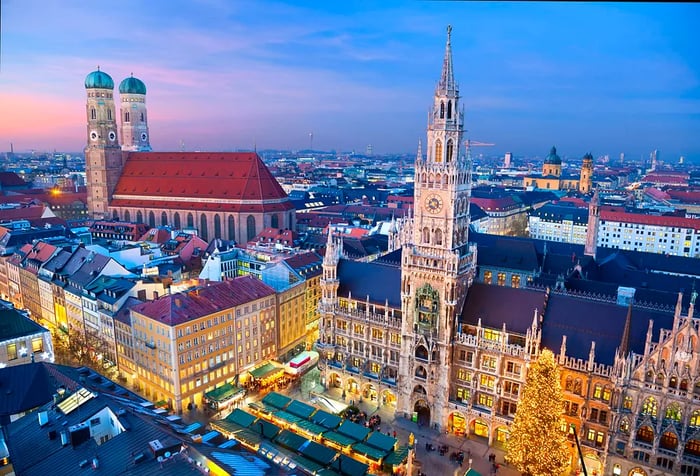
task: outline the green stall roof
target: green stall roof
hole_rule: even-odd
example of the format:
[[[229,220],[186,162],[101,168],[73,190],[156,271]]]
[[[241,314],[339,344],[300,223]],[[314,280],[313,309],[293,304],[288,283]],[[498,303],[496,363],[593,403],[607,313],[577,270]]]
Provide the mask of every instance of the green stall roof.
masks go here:
[[[283,368],[276,364],[272,362],[268,362],[263,365],[255,369],[249,371],[252,377],[256,379],[263,379],[268,377],[272,375],[277,372],[283,373]]]
[[[275,443],[276,442],[283,446],[292,450],[297,451],[309,440],[305,438],[287,430],[283,430],[275,439]]]
[[[306,457],[323,465],[326,466],[336,457],[337,453],[336,451],[318,443],[309,440],[306,444],[301,447],[299,451]]]
[[[336,431],[353,439],[357,442],[362,441],[367,437],[371,430],[359,424],[352,422],[346,419],[340,426]]]
[[[324,433],[323,436],[326,439],[334,442],[342,446],[350,446],[356,442],[356,440],[342,434],[338,433],[334,431],[329,431],[331,432]]]
[[[245,393],[245,389],[236,386],[230,383],[225,383],[225,384],[210,391],[205,393],[205,397],[210,401],[221,402],[236,396],[236,395]]]
[[[373,431],[370,435],[366,442],[366,444],[375,448],[388,452],[392,450],[397,441],[397,439],[387,435],[385,435],[378,431]]]
[[[346,476],[363,476],[367,474],[369,466],[366,464],[353,459],[343,454],[341,454],[331,465],[332,468],[337,470]]]
[[[352,447],[355,452],[359,453],[375,460],[375,461],[379,461],[387,455],[387,452],[370,446],[364,443],[355,443]]]
[[[256,419],[256,417],[238,408],[236,408],[227,416],[225,420],[242,426],[248,428]]]
[[[318,409],[312,406],[297,400],[293,400],[289,405],[285,411],[302,418],[307,419]]]
[[[284,395],[280,394],[276,392],[270,392],[261,400],[264,404],[272,406],[279,409],[283,409],[290,403],[292,399]]]
[[[311,421],[328,429],[334,429],[338,427],[342,421],[342,418],[336,415],[327,412],[323,410],[318,410],[310,419]]]
[[[397,466],[403,463],[407,459],[409,452],[409,446],[400,446],[398,449],[388,455],[385,460],[384,464],[392,466]]]

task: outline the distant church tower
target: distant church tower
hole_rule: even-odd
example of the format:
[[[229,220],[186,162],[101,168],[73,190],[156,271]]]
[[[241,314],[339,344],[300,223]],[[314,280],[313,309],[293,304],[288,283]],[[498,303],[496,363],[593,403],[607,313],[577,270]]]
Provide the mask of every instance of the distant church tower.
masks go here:
[[[115,108],[113,95],[114,83],[111,77],[98,69],[87,75],[85,82],[87,97],[86,111],[87,115],[87,145],[85,149],[88,210],[91,217],[98,219],[112,218],[108,213],[108,204],[121,173],[123,164],[122,153],[118,140]]]
[[[580,173],[579,188],[579,192],[583,194],[589,194],[592,189],[592,177],[594,168],[593,165],[593,159],[592,154],[588,153],[583,157],[583,162]]]
[[[545,176],[552,176],[559,177],[561,176],[562,162],[560,158],[557,154],[556,148],[553,146],[548,157],[544,160],[542,175]]]
[[[132,75],[121,82],[119,86],[120,99],[121,103],[121,126],[122,150],[127,151],[151,151],[150,140],[147,121],[146,98],[146,86],[142,81]]]
[[[402,250],[402,276],[401,289],[402,311],[402,337],[399,363],[397,411],[408,414],[417,411],[420,419],[443,426],[447,423],[448,391],[450,380],[451,342],[468,288],[473,278],[476,258],[476,249],[468,245],[469,207],[471,188],[470,159],[459,155],[463,134],[463,113],[460,109],[458,87],[454,80],[451,47],[451,27],[448,26],[446,48],[441,77],[435,91],[433,109],[428,122],[426,158],[419,152],[415,164],[415,187],[412,243],[405,243]]]
[[[597,239],[599,223],[599,209],[600,203],[598,190],[596,190],[589,205],[588,223],[584,253],[587,256],[591,256],[595,258],[597,250]]]

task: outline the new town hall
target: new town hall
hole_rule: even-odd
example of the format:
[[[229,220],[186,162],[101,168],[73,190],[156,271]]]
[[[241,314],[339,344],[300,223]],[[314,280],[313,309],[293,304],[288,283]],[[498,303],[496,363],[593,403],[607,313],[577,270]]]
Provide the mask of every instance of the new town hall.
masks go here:
[[[344,258],[341,241],[329,235],[323,267],[319,350],[323,384],[338,389],[348,401],[363,399],[394,407],[397,414],[454,434],[483,439],[496,446],[506,443],[530,362],[545,347],[556,352],[561,368],[566,411],[562,423],[562,432],[573,426],[579,437],[588,473],[639,476],[663,474],[700,475],[700,396],[699,321],[693,317],[698,266],[696,260],[607,249],[483,235],[469,234],[470,160],[459,152],[465,126],[458,87],[454,79],[449,28],[446,51],[427,129],[425,155],[420,145],[415,164],[415,214],[393,225],[394,251],[374,262],[358,262]],[[571,470],[581,470],[571,433]],[[591,206],[591,230],[597,226],[597,208]]]

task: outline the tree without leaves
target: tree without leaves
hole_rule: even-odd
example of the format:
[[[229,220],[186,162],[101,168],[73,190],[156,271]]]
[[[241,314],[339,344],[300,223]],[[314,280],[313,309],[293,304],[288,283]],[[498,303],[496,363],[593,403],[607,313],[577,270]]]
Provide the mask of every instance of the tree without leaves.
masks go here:
[[[559,372],[553,353],[545,349],[531,366],[527,374],[522,396],[517,409],[507,445],[507,460],[524,474],[532,476],[558,476],[563,474],[568,462],[568,443],[565,432],[561,430],[563,403]]]

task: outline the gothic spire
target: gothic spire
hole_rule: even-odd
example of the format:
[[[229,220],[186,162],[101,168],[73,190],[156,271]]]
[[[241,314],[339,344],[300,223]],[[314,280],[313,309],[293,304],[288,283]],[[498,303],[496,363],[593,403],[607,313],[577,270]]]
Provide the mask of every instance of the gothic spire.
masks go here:
[[[441,76],[438,88],[441,93],[456,93],[456,85],[454,80],[451,47],[451,33],[452,27],[448,24],[447,31],[447,38],[445,54]]]
[[[633,303],[630,301],[629,305],[622,337],[620,342],[619,353],[621,357],[626,358],[629,353],[630,339],[631,326],[632,310]]]

